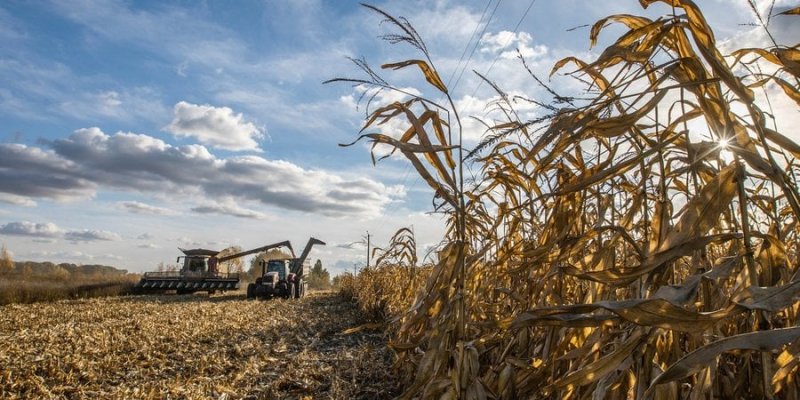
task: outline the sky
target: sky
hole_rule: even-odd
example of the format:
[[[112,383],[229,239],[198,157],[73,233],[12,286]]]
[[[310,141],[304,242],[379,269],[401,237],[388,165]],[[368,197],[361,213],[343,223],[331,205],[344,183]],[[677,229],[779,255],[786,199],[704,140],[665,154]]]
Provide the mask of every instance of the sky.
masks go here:
[[[432,193],[402,157],[391,157],[373,166],[367,143],[339,147],[356,139],[365,115],[365,104],[357,102],[365,89],[346,84],[321,84],[337,77],[362,77],[348,58],[363,58],[372,66],[421,56],[408,46],[387,44],[378,37],[391,32],[381,17],[352,1],[35,1],[0,2],[0,239],[16,260],[112,265],[139,273],[174,262],[180,247],[221,249],[233,245],[248,249],[289,239],[299,251],[311,235],[328,243],[310,253],[334,274],[365,264],[367,232],[373,245],[385,246],[397,228],[413,226],[421,258],[441,240],[445,226],[440,215],[432,213]],[[546,96],[517,60],[517,49],[537,75],[545,78],[556,61],[571,54],[587,60],[597,55],[589,46],[587,26],[610,14],[626,13],[658,17],[671,11],[661,3],[643,10],[637,1],[502,1],[402,1],[371,2],[390,14],[407,18],[426,42],[438,71],[450,88],[460,115],[486,118],[486,106],[496,94],[471,71],[478,71],[511,93],[537,98]],[[699,0],[723,50],[765,43],[766,38],[746,0]],[[794,44],[800,34],[795,20],[780,16],[770,19],[771,29],[781,44]],[[420,94],[432,93],[417,72],[384,73],[394,84]],[[464,146],[475,145],[483,133],[477,121],[464,117]],[[601,44],[623,31],[612,26],[601,35]],[[384,92],[375,99],[379,104],[403,98]],[[778,1],[774,12],[798,5],[796,1]],[[541,112],[534,106],[520,108],[531,118]],[[765,13],[771,1],[760,1],[756,6]],[[797,115],[797,106],[787,105],[783,111]],[[554,87],[568,90],[570,83],[553,82]]]

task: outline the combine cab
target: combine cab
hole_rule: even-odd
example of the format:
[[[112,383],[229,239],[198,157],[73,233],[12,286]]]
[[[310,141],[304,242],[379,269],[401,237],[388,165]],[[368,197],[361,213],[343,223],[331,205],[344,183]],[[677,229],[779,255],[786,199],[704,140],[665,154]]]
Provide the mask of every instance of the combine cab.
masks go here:
[[[174,289],[179,294],[188,294],[200,291],[204,291],[211,294],[217,291],[235,290],[240,288],[240,278],[238,273],[221,273],[218,269],[219,263],[278,247],[287,247],[291,250],[289,241],[285,241],[218,258],[219,251],[204,249],[192,249],[188,250],[180,249],[185,255],[177,258],[178,264],[183,257],[183,267],[178,271],[146,272],[136,287],[140,292],[162,292]]]

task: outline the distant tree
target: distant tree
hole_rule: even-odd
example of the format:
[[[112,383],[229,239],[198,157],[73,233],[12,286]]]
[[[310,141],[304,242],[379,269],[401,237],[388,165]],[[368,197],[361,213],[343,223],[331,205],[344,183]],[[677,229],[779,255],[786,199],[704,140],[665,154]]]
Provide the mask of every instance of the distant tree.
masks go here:
[[[310,288],[315,289],[329,289],[331,286],[330,275],[328,271],[323,267],[321,260],[317,260],[311,270],[307,279]]]
[[[21,275],[26,278],[30,277],[33,273],[33,263],[28,261],[29,262],[25,262],[22,266]]]
[[[159,263],[156,270],[159,272],[161,272],[165,271],[165,266],[163,262],[159,262]]]
[[[241,273],[244,268],[244,262],[242,258],[235,258],[224,263],[228,270],[223,269],[225,268],[220,267],[220,272],[234,272]],[[217,256],[219,258],[237,253],[242,252],[242,246],[231,246],[219,252]]]
[[[60,280],[64,281],[69,279],[70,275],[69,271],[65,268],[59,265],[57,265],[52,268],[48,276],[54,280]]]
[[[14,269],[14,263],[10,254],[4,243],[0,251],[0,274],[7,274],[11,273]]]

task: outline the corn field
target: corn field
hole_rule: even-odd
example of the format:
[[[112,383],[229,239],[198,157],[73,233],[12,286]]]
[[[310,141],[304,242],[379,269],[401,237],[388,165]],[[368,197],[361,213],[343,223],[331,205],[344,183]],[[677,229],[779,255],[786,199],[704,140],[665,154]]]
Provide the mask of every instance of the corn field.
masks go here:
[[[384,18],[393,31],[384,37],[389,43],[411,45],[421,57],[382,65],[382,69],[419,69],[430,94],[371,108],[358,140],[389,147],[407,159],[435,194],[436,210],[447,214],[446,243],[414,294],[405,283],[414,266],[374,267],[348,284],[356,297],[368,287],[381,288],[360,296],[374,308],[387,311],[391,340],[406,387],[401,398],[586,398],[599,399],[798,398],[800,280],[798,276],[800,197],[797,180],[800,145],[777,130],[769,104],[757,99],[774,87],[800,107],[800,48],[795,47],[743,48],[723,56],[700,8],[691,0],[641,0],[642,7],[662,7],[668,14],[655,20],[633,15],[614,15],[596,22],[589,33],[593,45],[609,23],[623,26],[626,31],[592,61],[569,57],[557,62],[551,71],[582,82],[587,97],[561,96],[531,72],[531,76],[553,96],[539,103],[544,114],[536,120],[521,120],[510,95],[490,81],[500,100],[493,104],[507,119],[492,124],[474,150],[462,147],[460,117],[422,38],[408,21],[367,5]],[[354,60],[366,77],[332,79],[379,90],[399,90],[362,60]],[[373,133],[390,121],[407,127],[396,134]],[[480,172],[477,180],[464,182],[465,164]],[[797,18],[798,7],[775,18]]]
[[[349,302],[331,293],[317,292],[296,300],[251,301],[238,294],[208,297],[164,295],[155,296],[117,297],[0,306],[0,398],[7,399],[299,399],[362,399],[391,398],[398,390],[397,381],[390,375],[391,353],[384,347],[381,332],[353,328],[361,318]]]

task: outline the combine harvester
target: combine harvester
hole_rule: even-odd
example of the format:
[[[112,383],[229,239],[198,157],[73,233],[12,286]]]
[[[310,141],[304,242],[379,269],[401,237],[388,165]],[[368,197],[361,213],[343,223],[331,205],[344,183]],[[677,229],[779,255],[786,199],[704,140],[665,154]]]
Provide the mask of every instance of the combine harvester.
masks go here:
[[[168,271],[146,272],[135,288],[139,292],[159,293],[170,290],[176,290],[178,294],[189,294],[200,291],[205,291],[212,295],[215,291],[235,290],[240,288],[240,277],[238,273],[221,273],[218,269],[218,264],[234,259],[280,247],[287,247],[294,257],[294,252],[289,241],[284,241],[279,243],[272,244],[246,251],[217,258],[219,251],[204,249],[180,249],[185,255],[177,257],[178,264],[183,257],[183,267],[178,271]]]

